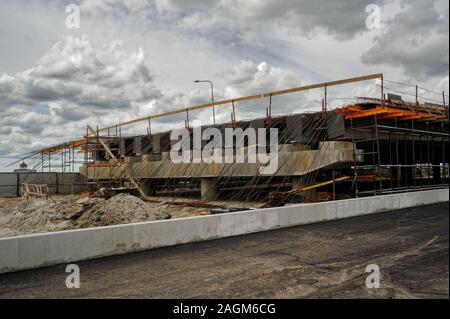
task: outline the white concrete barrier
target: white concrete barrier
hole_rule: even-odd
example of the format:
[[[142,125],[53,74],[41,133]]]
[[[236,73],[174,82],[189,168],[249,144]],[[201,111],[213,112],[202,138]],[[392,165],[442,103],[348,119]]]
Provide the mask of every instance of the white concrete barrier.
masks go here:
[[[444,189],[404,193],[320,203],[295,205],[286,207],[264,209],[223,214],[194,217],[93,228],[27,235],[0,239],[0,273],[8,272],[39,267],[127,253],[167,246],[239,235],[275,229],[350,217],[441,202],[449,201],[449,189]]]

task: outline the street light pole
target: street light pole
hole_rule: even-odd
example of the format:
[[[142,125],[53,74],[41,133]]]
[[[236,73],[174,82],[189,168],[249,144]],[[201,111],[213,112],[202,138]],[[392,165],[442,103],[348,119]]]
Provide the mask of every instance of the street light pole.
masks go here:
[[[214,103],[214,87],[212,81],[208,80],[196,80],[193,82],[198,83],[209,83],[211,88],[211,102]],[[212,108],[213,112],[213,122],[214,126],[216,124],[215,117],[215,107],[213,104]]]

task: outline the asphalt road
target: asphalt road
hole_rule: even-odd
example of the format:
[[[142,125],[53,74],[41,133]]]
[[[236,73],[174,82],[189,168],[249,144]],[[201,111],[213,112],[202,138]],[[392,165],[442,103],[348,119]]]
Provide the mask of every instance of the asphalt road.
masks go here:
[[[159,249],[78,263],[81,275],[81,288],[69,289],[65,287],[66,274],[64,265],[0,275],[0,298],[216,298],[424,298],[449,298],[449,204],[445,203],[328,222],[295,227],[236,237]],[[377,264],[381,270],[380,289],[366,289],[365,282],[368,275],[365,271],[368,264]]]

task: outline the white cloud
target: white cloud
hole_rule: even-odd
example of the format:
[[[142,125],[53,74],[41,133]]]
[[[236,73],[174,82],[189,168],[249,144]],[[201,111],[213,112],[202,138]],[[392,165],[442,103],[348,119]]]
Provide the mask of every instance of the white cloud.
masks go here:
[[[248,60],[246,61],[242,61],[235,66],[223,72],[223,77],[228,84],[225,90],[225,97],[230,98],[253,94],[263,93],[284,88],[299,86],[302,84],[301,83],[294,72],[274,67],[265,62],[257,64]]]
[[[111,13],[120,9],[124,9],[130,12],[134,13],[138,11],[143,10],[151,4],[151,1],[145,0],[81,0],[81,10],[82,10],[91,14],[100,14]]]
[[[201,9],[210,9],[214,7],[220,0],[192,0],[188,1],[184,0],[156,0],[156,5],[159,11],[163,11],[167,10],[168,11],[172,11],[181,12],[186,10]]]
[[[359,86],[352,89],[352,92],[351,97],[368,97],[381,98],[381,91],[379,87],[381,81],[377,79],[378,80],[375,80],[371,81],[364,86]]]
[[[129,52],[119,43],[115,42],[96,49],[86,36],[77,37],[66,36],[60,38],[40,60],[31,69],[11,75],[1,74],[0,79],[0,104],[2,133],[9,135],[2,138],[8,142],[2,144],[2,148],[14,152],[29,151],[33,145],[21,146],[19,138],[25,136],[37,140],[41,139],[51,144],[58,140],[68,138],[73,131],[64,129],[68,123],[74,123],[79,127],[78,134],[82,131],[83,126],[90,117],[98,117],[97,121],[106,116],[117,121],[124,116],[137,116],[141,106],[161,97],[161,91],[154,86],[152,76],[145,62],[145,55],[143,49],[139,48],[134,52]],[[52,127],[59,132],[42,139]]]
[[[227,84],[224,90],[224,97],[229,99],[241,96],[261,94],[279,90],[301,86],[306,84],[300,75],[290,70],[273,66],[266,62],[256,63],[252,61],[245,60],[221,73]],[[316,91],[304,92],[285,95],[274,96],[272,100],[272,115],[279,115],[296,112],[314,110],[318,111],[320,108],[314,100],[316,96],[320,92]],[[257,117],[264,117],[269,103],[269,98],[249,102],[239,103],[240,113],[245,118],[249,119]]]
[[[49,145],[82,135],[86,124],[110,125],[146,114],[153,114],[202,103],[209,101],[209,89],[196,87],[183,95],[175,90],[163,90],[155,85],[152,73],[146,63],[146,56],[142,47],[131,53],[120,41],[114,41],[99,48],[94,47],[87,36],[66,36],[60,38],[30,69],[11,75],[4,74],[0,76],[0,107],[3,116],[0,120],[2,138],[4,142],[0,145],[3,154],[16,154],[32,151],[36,146]],[[224,89],[216,88],[216,99],[236,97],[247,94],[292,86],[300,83],[293,72],[274,67],[265,62],[258,64],[250,61],[243,61],[223,72]],[[174,118],[161,120],[157,127],[167,129],[167,124],[177,119],[182,124],[184,114]],[[201,114],[192,114],[193,119]]]
[[[0,154],[21,153],[83,134],[85,124],[104,126],[139,116],[210,101],[209,85],[192,83],[196,79],[208,79],[214,81],[216,99],[264,92],[294,86],[383,71],[388,79],[410,82],[411,77],[423,79],[422,86],[440,89],[448,85],[448,2],[441,0],[423,5],[416,1],[399,6],[397,1],[376,1],[383,9],[386,32],[365,29],[366,7],[371,1],[242,0],[73,0],[81,5],[81,30],[67,29],[65,25],[65,2],[54,0],[30,0],[0,3],[0,114]],[[273,98],[274,108],[281,113],[295,110],[318,109],[322,91]],[[263,116],[268,100],[237,104],[239,116]],[[361,86],[352,92],[352,87],[329,89],[330,98],[377,93],[376,88]],[[155,123],[162,128],[183,124],[183,115]],[[192,118],[210,115],[210,109],[192,114]],[[219,115],[229,121],[229,110],[224,107]],[[411,49],[403,49],[408,42],[414,43]],[[404,72],[410,78],[400,78]],[[361,55],[366,52],[364,59],[361,63]],[[442,28],[445,19],[447,26]]]
[[[92,106],[112,110],[130,106],[131,101],[138,103],[145,103],[160,96],[160,91],[154,87],[152,75],[145,63],[145,57],[142,47],[134,53],[127,52],[124,47],[116,43],[107,45],[97,50],[92,45],[86,36],[76,37],[70,36],[60,38],[54,46],[39,60],[35,66],[23,72],[18,73],[13,76],[3,75],[0,79],[0,91],[3,95],[4,100],[9,101],[8,105],[2,105],[2,107],[13,106],[19,103],[34,102],[72,102],[79,106],[88,108]]]
[[[436,89],[438,92],[443,91],[447,93],[448,95],[449,89],[449,77],[448,75],[442,79],[439,83]]]

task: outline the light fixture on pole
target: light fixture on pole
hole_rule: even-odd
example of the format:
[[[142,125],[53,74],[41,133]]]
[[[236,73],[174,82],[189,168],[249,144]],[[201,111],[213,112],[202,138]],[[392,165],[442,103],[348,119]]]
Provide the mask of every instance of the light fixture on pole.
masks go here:
[[[198,83],[209,83],[211,87],[211,102],[214,103],[214,87],[212,81],[208,80],[196,80],[193,82]],[[215,117],[215,107],[213,104],[212,108],[213,112],[213,122],[214,126],[216,124]]]

